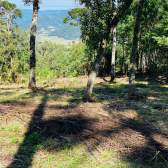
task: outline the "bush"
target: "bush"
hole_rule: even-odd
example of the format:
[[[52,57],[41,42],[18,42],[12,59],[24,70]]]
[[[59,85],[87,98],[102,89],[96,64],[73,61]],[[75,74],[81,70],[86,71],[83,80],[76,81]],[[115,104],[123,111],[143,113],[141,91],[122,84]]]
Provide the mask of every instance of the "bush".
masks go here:
[[[79,75],[79,74],[75,69],[73,73],[70,73],[70,76],[73,77],[78,77]]]

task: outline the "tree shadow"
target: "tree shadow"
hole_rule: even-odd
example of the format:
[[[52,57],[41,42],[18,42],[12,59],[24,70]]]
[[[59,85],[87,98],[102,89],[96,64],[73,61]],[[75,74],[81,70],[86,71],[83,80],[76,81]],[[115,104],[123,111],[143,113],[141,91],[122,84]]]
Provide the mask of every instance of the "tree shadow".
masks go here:
[[[145,145],[142,147],[138,147],[138,146],[128,155],[126,156],[129,158],[135,163],[143,166],[149,166],[160,167],[167,167],[168,165],[167,159],[168,157],[168,151],[167,147],[168,143],[168,134],[166,134],[154,127],[151,127],[150,125],[143,122],[140,122],[133,119],[129,119],[127,120],[121,120],[125,128],[126,129],[130,129],[134,131],[145,137],[146,141],[146,145]]]
[[[115,133],[109,129],[108,134],[113,134],[113,140],[119,143],[120,148],[125,149],[120,153],[125,161],[131,161],[133,167],[153,167],[164,168],[168,167],[168,133],[164,130],[168,128],[168,123],[166,119],[168,107],[166,103],[168,101],[164,100],[168,96],[167,92],[167,88],[163,86],[154,86],[141,84],[137,84],[136,86],[139,93],[147,95],[149,99],[143,100],[131,100],[127,97],[119,98],[112,100],[108,104],[104,105],[104,110],[110,114],[114,121],[118,120],[117,125],[119,122],[119,127],[117,128]],[[127,86],[121,85],[118,87],[122,94],[122,88],[127,88]],[[158,126],[160,122],[164,124],[164,129]],[[158,95],[158,91],[162,96],[166,96],[163,98]]]
[[[81,114],[79,109],[79,113],[74,115],[70,115],[66,114],[61,117],[53,117],[52,115],[48,118],[44,118],[45,108],[48,101],[54,96],[58,95],[60,96],[66,94],[70,94],[69,102],[71,102],[74,97],[82,93],[83,93],[83,88],[74,88],[72,89],[61,89],[39,90],[39,93],[30,92],[31,98],[38,96],[38,94],[43,95],[41,102],[33,113],[30,123],[28,125],[27,130],[24,136],[23,142],[20,145],[16,154],[14,155],[12,163],[8,166],[9,168],[18,167],[22,167],[27,168],[32,166],[33,162],[33,158],[35,154],[39,149],[41,147],[48,150],[48,145],[46,146],[47,141],[50,140],[52,141],[52,152],[55,153],[65,149],[67,145],[72,147],[84,141],[81,139],[92,139],[94,133],[101,136],[107,136],[103,131],[98,129],[96,130],[91,127],[95,120],[95,119],[87,117]],[[73,111],[80,102],[75,101],[72,105],[64,106],[55,105],[50,107],[51,110],[58,110],[62,109],[66,111]],[[27,93],[22,95],[22,99],[28,99]],[[56,138],[60,143],[54,143]],[[15,103],[18,101],[12,101],[9,103]],[[21,106],[26,104],[20,103]],[[96,145],[100,144],[99,141]],[[89,130],[92,133],[88,133]]]
[[[56,139],[60,141],[59,146],[56,142],[54,147],[52,144],[52,148],[56,150],[52,152],[58,152],[58,150],[62,150],[68,145],[66,144],[76,145],[80,141],[79,137],[82,133],[84,129],[90,121],[86,119],[79,115],[63,117],[52,117],[48,119],[43,118],[45,106],[47,102],[46,98],[48,93],[49,92],[45,93],[41,102],[37,108],[34,112],[31,120],[29,124],[26,132],[24,136],[24,139],[17,152],[14,156],[13,161],[8,167],[9,168],[18,167],[22,167],[27,168],[32,166],[33,157],[36,151],[38,151],[39,147],[42,145],[45,150],[45,142],[49,139],[53,141]],[[66,139],[67,135],[68,136],[72,137],[67,141]],[[73,107],[68,107],[72,108],[73,111]]]
[[[68,146],[72,147],[82,142],[81,137],[88,140],[94,137],[98,140],[92,144],[98,146],[102,143],[108,144],[110,148],[114,148],[118,145],[119,146],[118,151],[124,149],[128,151],[121,151],[121,155],[127,162],[129,158],[133,167],[153,167],[151,166],[160,167],[167,167],[168,150],[165,142],[168,138],[168,135],[160,130],[155,126],[145,122],[145,114],[146,112],[152,115],[153,104],[148,104],[148,108],[143,110],[142,104],[138,104],[139,101],[125,100],[118,97],[115,100],[115,94],[119,95],[128,91],[128,85],[121,85],[111,89],[111,86],[99,84],[94,90],[94,91],[101,103],[106,99],[110,100],[111,102],[105,105],[104,109],[111,115],[111,118],[107,118],[108,128],[103,125],[105,121],[102,122],[102,127],[94,127],[95,119],[83,116],[80,110],[78,114],[72,115],[67,115],[68,111],[73,111],[80,102],[78,97],[84,93],[84,88],[70,88],[52,89],[46,90],[42,89],[37,93],[30,93],[32,98],[41,95],[43,96],[41,102],[34,112],[23,141],[14,157],[13,162],[8,166],[9,168],[18,167],[22,167],[27,168],[32,166],[33,158],[35,154],[41,146],[45,149],[48,149],[48,143],[46,146],[46,141],[50,140],[53,142],[52,147],[52,152],[55,153],[63,150]],[[60,105],[62,106],[56,105],[50,107],[51,110],[58,109],[58,110],[63,109],[67,112],[61,117],[53,117],[52,115],[47,118],[44,117],[46,112],[45,109],[47,102],[52,99],[55,100],[59,100],[63,95],[67,95],[67,102],[71,102],[69,106]],[[133,109],[138,113],[139,117],[138,119],[125,118],[117,114],[117,117],[113,116],[111,110],[131,110]],[[144,89],[144,93],[149,94],[150,90],[154,91],[155,87],[151,86],[138,85],[136,87],[150,89],[147,93]],[[29,98],[23,94],[22,98],[25,99]],[[113,126],[110,125],[117,123],[119,125]],[[57,139],[59,143],[55,143],[56,139]],[[163,88],[161,85],[158,90]],[[151,103],[155,103],[155,101],[151,101]],[[134,102],[134,106],[130,104]],[[119,122],[115,122],[118,118]],[[166,96],[168,96],[166,92]],[[158,105],[159,100],[157,102]]]
[[[150,84],[160,84],[158,85],[162,84],[166,84],[166,78],[163,76],[159,76],[161,77],[157,76],[156,78],[155,74],[156,75],[154,72],[153,74],[147,75],[146,74],[140,75],[137,74],[136,77],[136,81],[146,81]]]

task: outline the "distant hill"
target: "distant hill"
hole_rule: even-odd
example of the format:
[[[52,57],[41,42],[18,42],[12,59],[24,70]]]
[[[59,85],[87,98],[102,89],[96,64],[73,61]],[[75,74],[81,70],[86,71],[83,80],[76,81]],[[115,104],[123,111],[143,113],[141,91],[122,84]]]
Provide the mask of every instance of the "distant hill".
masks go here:
[[[66,24],[63,23],[63,18],[67,16],[68,16],[68,10],[50,10],[40,11],[39,9],[39,15],[37,27],[37,33],[44,36],[56,36],[59,38],[63,38],[67,40],[74,40],[80,37],[80,28],[79,26],[77,27],[70,26],[68,23]],[[22,9],[23,18],[17,18],[16,21],[18,25],[21,29],[30,30],[30,28],[32,17],[32,10],[28,9]]]

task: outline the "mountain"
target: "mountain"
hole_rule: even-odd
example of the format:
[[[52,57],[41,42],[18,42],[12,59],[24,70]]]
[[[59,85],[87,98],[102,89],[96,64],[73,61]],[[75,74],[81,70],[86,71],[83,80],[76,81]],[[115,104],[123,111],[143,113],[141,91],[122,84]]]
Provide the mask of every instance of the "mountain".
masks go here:
[[[75,26],[70,26],[68,23],[66,24],[63,23],[63,18],[67,16],[68,16],[68,10],[44,10],[40,11],[39,9],[39,15],[37,27],[37,33],[38,35],[47,36],[56,36],[59,38],[63,38],[67,40],[74,40],[80,37],[80,26],[74,27]],[[31,21],[32,19],[32,15],[33,11],[29,9],[22,9],[23,18],[18,18],[15,20],[17,24],[21,29],[30,30]]]

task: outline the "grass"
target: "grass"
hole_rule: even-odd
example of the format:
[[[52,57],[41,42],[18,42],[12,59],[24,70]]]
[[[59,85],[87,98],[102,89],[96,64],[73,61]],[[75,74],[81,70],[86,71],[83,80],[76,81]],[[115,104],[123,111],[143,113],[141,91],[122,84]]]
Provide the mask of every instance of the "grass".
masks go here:
[[[38,82],[39,92],[32,92],[28,90],[26,84],[18,85],[0,85],[1,94],[0,101],[0,107],[1,111],[0,118],[0,162],[5,167],[9,166],[18,168],[21,167],[38,167],[45,168],[49,167],[70,168],[80,167],[107,168],[136,168],[144,167],[148,168],[153,167],[166,168],[167,164],[168,143],[168,109],[167,102],[168,98],[167,85],[148,85],[147,81],[137,81],[136,86],[137,92],[141,94],[148,95],[146,99],[140,100],[131,100],[127,97],[120,97],[128,92],[128,78],[117,78],[115,82],[111,84],[99,78],[96,79],[93,95],[100,101],[90,103],[81,101],[87,81],[86,77],[75,77],[60,79],[46,83],[42,81]],[[161,151],[157,156],[156,151]]]

